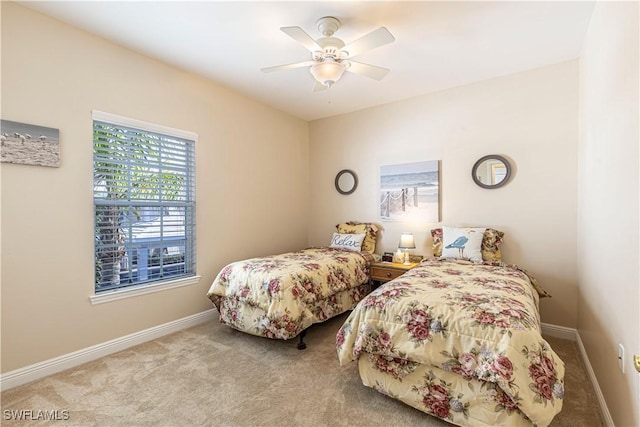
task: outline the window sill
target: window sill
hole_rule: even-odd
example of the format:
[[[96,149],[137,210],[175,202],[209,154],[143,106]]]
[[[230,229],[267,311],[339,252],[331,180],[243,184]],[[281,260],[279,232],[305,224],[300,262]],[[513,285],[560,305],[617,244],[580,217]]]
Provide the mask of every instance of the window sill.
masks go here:
[[[198,284],[201,276],[196,276],[198,275],[157,283],[139,286],[130,288],[104,292],[96,295],[89,296],[89,299],[92,305],[100,304],[147,294],[190,285]]]

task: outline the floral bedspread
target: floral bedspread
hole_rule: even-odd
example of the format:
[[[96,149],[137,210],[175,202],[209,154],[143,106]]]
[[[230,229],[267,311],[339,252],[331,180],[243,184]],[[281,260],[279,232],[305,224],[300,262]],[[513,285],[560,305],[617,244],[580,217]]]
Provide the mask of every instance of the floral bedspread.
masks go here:
[[[372,258],[370,254],[323,247],[317,247],[299,251],[235,262],[225,266],[215,279],[207,295],[216,306],[220,314],[220,321],[242,331],[270,338],[288,339],[294,337],[310,325],[327,319],[350,309],[367,294],[368,266]]]
[[[396,279],[385,284],[360,301],[338,332],[336,342],[340,363],[345,364],[365,355],[374,362],[375,369],[400,381],[419,367],[432,366],[436,372],[440,370],[456,374],[469,386],[464,389],[480,392],[477,385],[485,389],[499,389],[491,410],[498,412],[517,408],[536,426],[548,425],[561,408],[564,391],[564,364],[541,336],[538,306],[540,288],[533,278],[520,268],[500,263],[475,264],[467,261],[430,259]],[[421,410],[445,419],[458,424],[474,400],[474,392],[464,395],[449,382],[435,380],[432,372],[413,390],[420,394]]]

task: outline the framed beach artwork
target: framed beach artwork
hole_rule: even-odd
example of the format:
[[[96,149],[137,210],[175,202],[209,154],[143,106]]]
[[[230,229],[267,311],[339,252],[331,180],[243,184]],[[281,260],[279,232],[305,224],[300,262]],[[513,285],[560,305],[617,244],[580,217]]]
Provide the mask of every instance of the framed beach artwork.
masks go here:
[[[1,141],[0,150],[0,162],[53,167],[59,167],[60,161],[60,152],[59,131],[58,129],[22,123],[5,120],[0,120],[0,137]]]
[[[380,219],[387,221],[407,221],[440,222],[439,191],[439,160],[389,165],[383,165],[380,169],[380,191],[379,195],[380,209]]]

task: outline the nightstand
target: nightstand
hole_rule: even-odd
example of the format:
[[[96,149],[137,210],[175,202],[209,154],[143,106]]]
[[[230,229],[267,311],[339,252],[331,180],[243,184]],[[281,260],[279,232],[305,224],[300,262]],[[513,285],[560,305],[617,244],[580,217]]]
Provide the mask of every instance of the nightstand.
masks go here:
[[[370,264],[370,277],[375,287],[376,286],[394,279],[402,275],[402,274],[418,265],[418,263],[413,263],[406,265],[401,263],[383,262],[375,262]]]

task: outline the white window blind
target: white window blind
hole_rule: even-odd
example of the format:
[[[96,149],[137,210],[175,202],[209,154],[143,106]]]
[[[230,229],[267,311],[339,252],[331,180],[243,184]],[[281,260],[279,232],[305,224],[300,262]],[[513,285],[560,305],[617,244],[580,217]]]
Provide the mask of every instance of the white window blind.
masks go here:
[[[195,142],[197,138],[195,134],[105,113],[94,111],[93,117],[95,244],[95,293],[196,275],[195,236]]]

